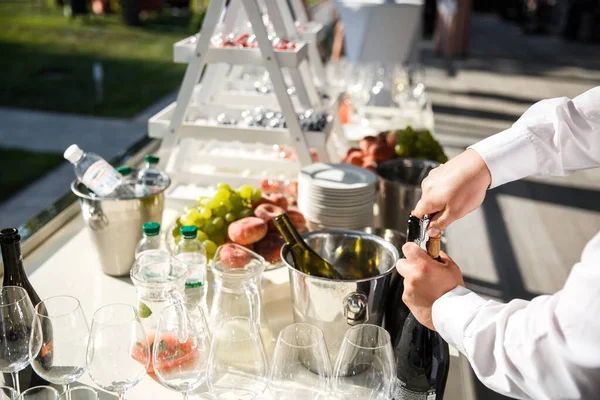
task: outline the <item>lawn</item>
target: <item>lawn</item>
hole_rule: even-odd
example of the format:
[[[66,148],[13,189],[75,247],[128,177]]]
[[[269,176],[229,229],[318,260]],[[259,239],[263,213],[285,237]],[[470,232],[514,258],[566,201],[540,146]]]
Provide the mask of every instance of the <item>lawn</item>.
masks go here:
[[[172,44],[193,32],[190,15],[173,16],[167,12],[150,18],[140,27],[128,27],[123,24],[119,15],[79,17],[74,19],[64,18],[60,9],[37,6],[28,1],[0,1],[0,106],[17,107],[53,111],[116,117],[132,117],[167,94],[177,89],[183,76],[184,66],[172,63]],[[95,62],[101,63],[104,73],[104,95],[102,100],[97,101],[92,71]]]
[[[61,154],[24,151],[25,150],[0,148],[0,203],[9,198],[14,194],[56,167],[65,161]]]

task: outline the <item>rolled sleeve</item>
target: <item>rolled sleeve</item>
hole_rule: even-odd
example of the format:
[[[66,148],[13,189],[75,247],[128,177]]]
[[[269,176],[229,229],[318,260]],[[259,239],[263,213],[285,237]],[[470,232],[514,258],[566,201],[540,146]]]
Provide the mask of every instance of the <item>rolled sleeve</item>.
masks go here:
[[[449,344],[455,347],[464,354],[466,354],[464,343],[464,329],[473,317],[476,310],[486,303],[486,300],[482,298],[473,292],[461,286],[457,287],[443,295],[433,304],[432,313],[433,323],[436,330]]]
[[[490,170],[491,178],[491,188],[538,173],[538,164],[535,146],[529,133],[526,128],[519,128],[513,127],[481,141],[469,147],[477,152],[483,159]]]

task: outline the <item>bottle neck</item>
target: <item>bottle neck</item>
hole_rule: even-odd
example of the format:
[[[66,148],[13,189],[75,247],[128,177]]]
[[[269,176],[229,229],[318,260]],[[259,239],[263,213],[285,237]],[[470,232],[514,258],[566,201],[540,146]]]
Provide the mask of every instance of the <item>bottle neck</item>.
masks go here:
[[[8,282],[14,282],[18,280],[27,279],[24,271],[22,255],[19,240],[11,243],[3,243],[0,245],[4,268],[4,285]]]
[[[303,247],[307,247],[304,241],[295,228],[287,216],[282,216],[276,220],[278,228],[284,240],[288,245],[292,245],[297,244]]]

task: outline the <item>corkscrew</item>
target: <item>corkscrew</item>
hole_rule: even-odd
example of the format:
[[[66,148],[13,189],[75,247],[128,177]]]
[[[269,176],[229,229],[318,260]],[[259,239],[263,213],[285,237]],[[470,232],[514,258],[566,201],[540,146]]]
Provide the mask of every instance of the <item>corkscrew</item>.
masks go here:
[[[437,237],[429,237],[427,232],[431,222],[431,220],[435,214],[425,214],[422,220],[412,215],[409,217],[408,226],[407,240],[415,243],[429,254],[432,258],[437,259],[439,258],[441,235]]]

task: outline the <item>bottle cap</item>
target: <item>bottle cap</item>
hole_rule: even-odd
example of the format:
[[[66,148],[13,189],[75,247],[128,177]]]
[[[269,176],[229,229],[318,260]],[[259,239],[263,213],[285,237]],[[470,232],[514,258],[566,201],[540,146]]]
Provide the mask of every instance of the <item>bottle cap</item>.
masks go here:
[[[132,170],[133,169],[129,166],[121,166],[123,167],[118,167],[117,170],[122,176],[126,176],[131,174]]]
[[[147,163],[154,164],[158,164],[160,160],[160,158],[156,156],[150,155],[146,155],[145,158],[145,162]]]
[[[14,243],[20,241],[21,238],[17,229],[15,228],[8,228],[6,229],[2,229],[0,232],[0,243],[3,244],[9,244]]]
[[[155,236],[159,234],[160,230],[160,224],[156,222],[148,222],[143,224],[143,233],[147,236]]]
[[[72,163],[76,163],[83,155],[83,151],[75,144],[73,144],[66,149],[63,155],[65,159],[66,159]]]
[[[197,237],[197,227],[192,225],[190,226],[181,226],[180,231],[181,235],[185,238],[193,238]]]

